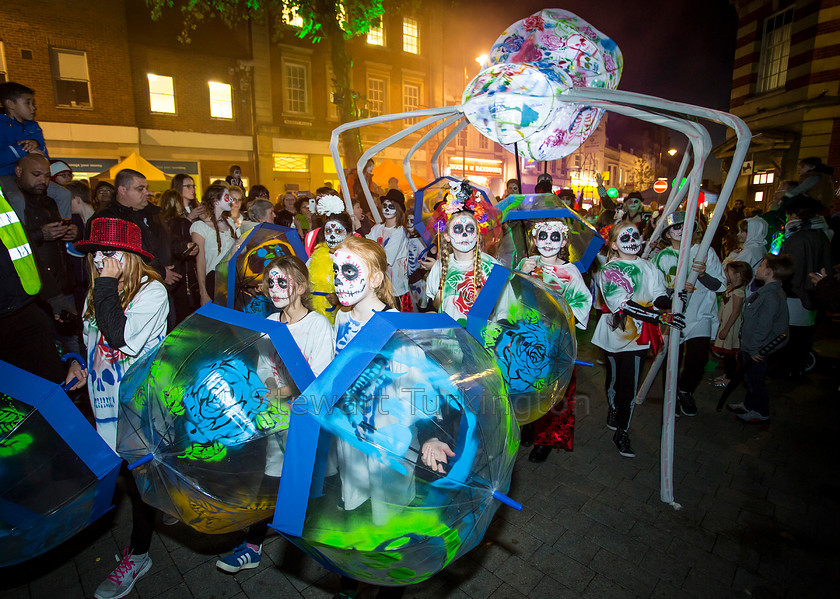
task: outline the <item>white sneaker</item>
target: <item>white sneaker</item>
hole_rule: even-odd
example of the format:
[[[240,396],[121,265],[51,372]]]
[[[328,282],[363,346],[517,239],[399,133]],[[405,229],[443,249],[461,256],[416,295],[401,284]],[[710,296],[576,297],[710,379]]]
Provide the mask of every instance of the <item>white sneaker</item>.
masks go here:
[[[750,410],[745,413],[741,414],[736,414],[736,418],[749,423],[760,423],[769,422],[770,418],[771,417],[762,415],[754,410]]]
[[[120,561],[119,556],[114,556],[120,563],[99,586],[93,595],[97,599],[119,599],[129,594],[132,590],[137,580],[151,568],[152,562],[148,554],[132,555],[130,548],[124,548],[123,557]]]
[[[739,403],[733,403],[727,404],[727,410],[728,410],[737,414],[746,414],[749,410],[745,406],[743,402]]]

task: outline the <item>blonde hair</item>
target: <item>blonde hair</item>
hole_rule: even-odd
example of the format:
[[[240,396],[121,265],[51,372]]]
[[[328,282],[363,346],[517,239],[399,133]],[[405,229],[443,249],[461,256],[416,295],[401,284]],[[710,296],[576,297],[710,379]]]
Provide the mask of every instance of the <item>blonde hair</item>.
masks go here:
[[[356,254],[366,263],[371,275],[377,272],[382,273],[383,279],[379,287],[375,289],[377,297],[384,303],[392,308],[396,309],[397,305],[394,298],[392,283],[387,273],[388,266],[385,251],[377,242],[361,237],[349,236],[336,247],[336,251],[340,249]]]
[[[441,275],[438,292],[441,296],[441,303],[443,299],[443,289],[447,277],[449,260],[454,255],[454,249],[450,241],[443,237],[440,246]],[[473,251],[473,275],[476,298],[483,286],[484,280],[483,271],[481,267],[481,255],[482,237],[478,235],[476,245]],[[449,216],[446,228],[447,235],[449,235],[449,226],[455,216],[459,214],[467,214],[475,223],[477,233],[478,231],[478,222],[473,213],[467,210],[463,210]]]
[[[261,286],[262,293],[270,300],[268,274],[272,269],[276,268],[282,273],[291,278],[296,289],[302,289],[304,290],[300,297],[303,306],[312,311],[309,274],[305,263],[298,257],[289,255],[272,259],[264,268]]]
[[[121,279],[121,288],[119,292],[120,304],[124,311],[140,290],[153,281],[163,282],[161,276],[138,255],[128,251],[123,251],[124,263]],[[94,253],[89,253],[87,257],[88,268],[91,275],[91,282],[87,296],[87,307],[83,319],[93,321],[95,317],[93,296],[94,282],[100,276],[94,265]],[[148,280],[143,281],[144,277]]]

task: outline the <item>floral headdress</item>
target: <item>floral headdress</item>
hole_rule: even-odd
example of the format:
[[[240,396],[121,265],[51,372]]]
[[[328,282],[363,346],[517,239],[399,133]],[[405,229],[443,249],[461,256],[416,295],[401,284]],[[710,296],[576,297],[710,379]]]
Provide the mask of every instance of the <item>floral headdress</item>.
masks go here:
[[[566,240],[568,238],[568,234],[569,228],[565,223],[559,220],[549,220],[547,221],[541,221],[535,224],[532,231],[534,236],[537,236],[540,230],[544,229],[548,229],[550,227],[556,227],[560,232]]]
[[[323,216],[328,216],[345,212],[345,203],[339,196],[330,194],[321,196],[318,198],[317,203],[316,213]]]
[[[443,203],[438,206],[435,211],[434,228],[438,233],[443,232],[451,216],[462,211],[467,211],[473,214],[478,224],[479,232],[484,233],[490,229],[491,225],[490,218],[485,207],[482,202],[482,197],[479,191],[473,188],[467,180],[461,181],[451,181],[450,186],[450,191],[445,194]]]

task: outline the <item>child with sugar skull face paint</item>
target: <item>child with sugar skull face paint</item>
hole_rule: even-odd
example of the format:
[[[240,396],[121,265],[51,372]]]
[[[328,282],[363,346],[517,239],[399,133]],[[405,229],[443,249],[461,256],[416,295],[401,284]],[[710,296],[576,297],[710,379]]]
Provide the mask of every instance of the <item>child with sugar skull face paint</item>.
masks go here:
[[[168,293],[158,273],[148,265],[153,256],[142,249],[140,228],[132,222],[114,218],[100,218],[92,221],[89,239],[77,242],[74,247],[79,251],[88,253],[88,262],[92,280],[83,311],[84,337],[87,348],[89,394],[98,434],[116,451],[119,393],[120,384],[130,366],[156,347],[165,337],[169,310]],[[142,502],[133,476],[129,472],[124,480],[132,506],[133,524],[130,546],[125,549],[120,564],[96,591],[96,596],[114,597],[129,593],[137,579],[151,568],[151,560],[148,554],[153,532],[155,509]]]
[[[483,218],[484,210],[477,198],[478,193],[465,181],[455,188],[457,192],[447,194],[446,202],[436,211],[439,215],[434,227],[442,234],[440,258],[430,269],[426,282],[426,297],[434,300],[439,312],[444,312],[463,325],[470,310],[494,265],[499,264],[495,259],[481,251],[481,230],[487,224],[478,221]]]
[[[676,407],[677,415],[695,416],[697,412],[693,394],[703,377],[712,335],[717,328],[717,302],[716,291],[724,289],[725,277],[721,263],[714,251],[708,251],[705,260],[698,259],[699,244],[692,244],[691,234],[684,229],[685,212],[679,211],[666,216],[661,240],[669,245],[659,252],[650,262],[664,274],[666,289],[673,294],[681,242],[691,244],[689,256],[693,270],[698,273],[697,285],[686,284],[686,290],[691,293],[684,308],[686,327],[681,333],[680,354],[683,368],[679,374]]]
[[[621,222],[611,228],[608,239],[609,261],[599,272],[599,286],[604,302],[604,312],[596,327],[592,342],[606,352],[606,391],[608,403],[607,427],[615,431],[613,441],[623,457],[635,457],[628,433],[642,362],[651,346],[655,350],[663,344],[659,324],[681,329],[686,325],[681,314],[666,314],[659,311],[670,308],[671,301],[666,291],[662,273],[648,261],[639,257],[643,242],[637,226],[631,223]]]
[[[408,280],[408,236],[405,225],[406,208],[404,195],[398,189],[390,189],[385,196],[380,197],[384,223],[374,224],[366,237],[378,243],[385,249],[388,265],[388,276],[391,281],[399,309],[405,312],[413,312],[410,290]]]
[[[318,195],[315,212],[322,224],[311,231],[306,237],[307,247],[311,256],[307,262],[312,298],[313,309],[327,318],[332,325],[339,305],[334,293],[334,278],[332,260],[332,253],[347,236],[352,234],[352,221],[346,212],[343,200],[331,190]],[[313,250],[309,247],[316,242]]]
[[[387,275],[387,262],[384,250],[373,241],[363,238],[349,237],[334,252],[335,291],[343,308],[337,315],[334,328],[336,335],[336,353],[343,351],[373,316],[375,312],[392,310],[394,305],[391,285]],[[335,437],[335,455],[341,482],[342,503],[345,510],[353,511],[370,499],[371,519],[375,525],[384,525],[396,511],[411,503],[415,494],[413,459],[405,461],[406,473],[397,472],[375,457],[366,455],[345,440]],[[418,348],[405,348],[395,352],[388,364],[389,371],[399,374],[400,382],[388,384],[380,390],[379,409],[375,411],[375,427],[386,429],[390,426],[409,426],[417,423],[399,420],[400,404],[407,405],[404,395],[411,392],[412,380],[425,375],[410,365],[422,362],[423,357]],[[443,466],[454,454],[449,446],[436,438],[423,440],[419,452],[424,465],[436,472],[444,472]],[[341,590],[349,593],[357,589],[357,581],[343,576]]]
[[[561,220],[539,221],[532,229],[531,236],[536,255],[523,258],[517,267],[522,272],[539,278],[566,300],[574,313],[578,328],[586,329],[592,304],[592,296],[576,266],[568,262],[568,226]],[[546,460],[552,448],[573,449],[574,405],[576,385],[576,368],[573,373],[561,402],[537,421],[523,428],[523,438],[532,437],[534,446],[529,455],[529,461],[539,463]]]
[[[334,357],[334,336],[332,326],[328,319],[312,309],[308,273],[305,264],[298,258],[291,255],[273,259],[266,267],[262,283],[263,292],[280,312],[269,315],[268,319],[280,322],[286,325],[294,340],[316,377],[327,367]],[[249,526],[245,541],[234,549],[232,553],[218,560],[216,564],[221,571],[235,574],[241,570],[257,567],[261,560],[261,550],[270,519]],[[276,495],[282,470],[288,428],[267,437],[266,460],[265,469],[258,496]],[[289,388],[284,381],[285,372],[266,356],[261,356],[258,364],[257,373],[269,389],[280,389],[277,393],[278,400],[290,397]]]

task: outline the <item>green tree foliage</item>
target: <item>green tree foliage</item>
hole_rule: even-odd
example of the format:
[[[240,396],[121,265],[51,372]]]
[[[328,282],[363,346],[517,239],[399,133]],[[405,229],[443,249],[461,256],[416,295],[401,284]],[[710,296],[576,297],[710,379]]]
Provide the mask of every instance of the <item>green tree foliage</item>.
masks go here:
[[[170,16],[164,11],[179,10],[184,25],[178,39],[185,44],[190,43],[190,34],[208,20],[218,19],[231,29],[250,22],[269,25],[272,32],[272,39],[276,42],[291,36],[317,43],[328,42],[334,77],[333,85],[336,90],[341,123],[359,118],[357,103],[358,95],[352,91],[350,76],[352,61],[345,43],[347,39],[366,34],[372,26],[377,25],[384,12],[382,0],[145,0],[154,21]],[[343,134],[344,157],[351,165],[361,155],[361,148],[358,134]],[[302,27],[292,27],[286,22],[291,15],[296,15],[303,20]]]

